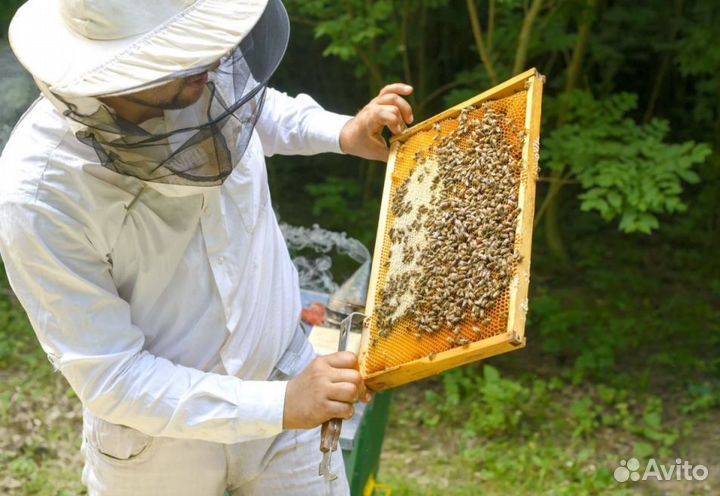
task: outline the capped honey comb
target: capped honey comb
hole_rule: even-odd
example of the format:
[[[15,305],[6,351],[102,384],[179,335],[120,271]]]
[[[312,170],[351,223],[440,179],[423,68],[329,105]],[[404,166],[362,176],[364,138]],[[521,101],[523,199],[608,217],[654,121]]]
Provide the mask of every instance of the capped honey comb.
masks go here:
[[[367,385],[373,390],[383,390],[437,374],[451,368],[522,347],[525,343],[524,330],[529,279],[530,256],[539,145],[540,112],[543,78],[533,69],[409,129],[393,140],[387,171],[367,302],[365,323],[360,353],[360,368]],[[482,320],[466,314],[456,325],[444,325],[432,332],[422,332],[418,315],[402,316],[387,324],[387,304],[383,305],[383,293],[389,283],[391,268],[395,274],[400,263],[398,256],[391,257],[394,236],[403,221],[396,198],[400,196],[433,208],[426,198],[413,198],[427,194],[427,187],[407,191],[409,177],[418,178],[419,167],[432,168],[437,154],[437,143],[454,134],[460,119],[481,120],[487,111],[501,116],[502,140],[517,166],[508,170],[517,186],[513,201],[517,210],[513,255],[508,259],[511,266],[509,281],[483,312]],[[457,147],[462,150],[473,146],[472,142],[457,140]]]

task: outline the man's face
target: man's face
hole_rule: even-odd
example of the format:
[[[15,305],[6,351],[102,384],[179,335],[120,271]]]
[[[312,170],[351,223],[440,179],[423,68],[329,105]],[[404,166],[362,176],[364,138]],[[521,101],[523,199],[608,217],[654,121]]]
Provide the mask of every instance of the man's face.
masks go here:
[[[127,100],[136,104],[157,109],[164,110],[180,109],[189,106],[198,101],[202,93],[204,87],[208,81],[208,73],[205,72],[201,74],[189,77],[173,80],[163,85],[123,96]]]
[[[192,76],[176,79],[156,87],[119,96],[98,97],[102,102],[111,107],[122,117],[131,122],[140,123],[154,117],[162,116],[164,110],[180,109],[190,106],[199,100],[208,81],[208,73],[217,69],[220,65],[219,61],[203,72]]]

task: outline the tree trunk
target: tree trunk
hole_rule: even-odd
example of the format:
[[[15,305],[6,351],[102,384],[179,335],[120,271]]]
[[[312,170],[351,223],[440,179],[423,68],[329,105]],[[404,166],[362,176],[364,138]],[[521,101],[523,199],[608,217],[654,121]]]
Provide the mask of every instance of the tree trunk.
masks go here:
[[[473,35],[479,55],[488,75],[489,80],[494,87],[498,82],[496,73],[482,34],[482,31],[479,18],[475,4],[475,0],[467,0],[467,7],[469,18],[470,18]],[[542,2],[542,0],[534,0],[537,1]]]
[[[545,210],[545,233],[547,246],[551,254],[563,264],[568,262],[567,252],[563,240],[559,222],[561,193],[565,183],[561,180],[565,174],[565,169],[551,171],[551,181],[544,202],[548,202],[541,210]],[[564,92],[566,93],[575,89],[578,81],[597,4],[597,0],[587,0],[586,8],[579,25],[577,39],[568,70]],[[558,116],[556,128],[562,127],[567,117],[567,109],[561,107]]]
[[[550,199],[545,214],[545,237],[547,246],[551,254],[563,265],[567,265],[569,261],[559,224],[559,215],[560,197],[563,185],[559,180],[559,176],[557,176],[558,181],[552,181],[550,182],[547,194]],[[551,177],[556,178],[554,173]]]
[[[662,88],[672,61],[673,55],[668,49],[663,57],[655,78],[650,96],[648,102],[646,110],[643,117],[643,123],[649,122],[652,118],[654,114],[657,102],[660,96]],[[670,14],[670,18],[665,21],[669,23],[668,36],[668,40],[675,43],[680,21],[682,18],[683,4],[683,0],[675,0],[675,10]]]
[[[527,59],[527,55],[534,22],[538,15],[543,5],[543,0],[533,0],[529,10],[525,16],[519,37],[513,69],[512,75],[516,75],[524,70]]]

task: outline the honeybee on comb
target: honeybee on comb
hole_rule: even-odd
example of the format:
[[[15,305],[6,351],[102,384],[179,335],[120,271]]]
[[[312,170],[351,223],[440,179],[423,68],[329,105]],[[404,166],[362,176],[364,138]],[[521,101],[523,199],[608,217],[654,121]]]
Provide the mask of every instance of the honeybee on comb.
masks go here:
[[[379,392],[428,377],[468,363],[521,348],[526,345],[525,332],[541,110],[543,79],[533,68],[415,126],[392,139],[375,248],[375,255],[369,280],[366,324],[359,353],[359,368],[368,387]]]
[[[416,165],[408,177],[395,189],[393,203],[392,244],[387,277],[375,315],[380,337],[387,336],[401,320],[416,316],[417,338],[446,329],[454,331],[447,341],[451,346],[467,346],[470,341],[461,334],[461,323],[473,321],[471,336],[478,334],[479,327],[491,323],[485,315],[508,287],[512,276],[512,267],[520,257],[515,251],[515,239],[519,177],[521,156],[520,140],[507,139],[506,130],[512,127],[507,116],[488,105],[462,109],[452,123],[437,122],[431,127],[437,136],[425,150],[417,150],[414,154]],[[443,135],[442,128],[452,130]]]

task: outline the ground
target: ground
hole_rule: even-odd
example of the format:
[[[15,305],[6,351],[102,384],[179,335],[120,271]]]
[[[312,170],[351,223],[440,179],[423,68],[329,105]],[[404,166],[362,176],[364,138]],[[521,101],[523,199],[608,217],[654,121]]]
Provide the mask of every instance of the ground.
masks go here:
[[[389,485],[393,495],[440,495],[444,496],[526,494],[613,494],[670,495],[720,494],[720,465],[716,448],[720,445],[720,411],[713,409],[690,418],[669,407],[666,411],[661,434],[680,432],[677,440],[668,446],[666,456],[654,456],[668,464],[677,456],[708,467],[710,476],[705,482],[653,481],[619,484],[610,475],[621,459],[631,457],[634,448],[644,436],[632,426],[586,426],[587,433],[573,433],[577,428],[603,414],[598,410],[588,416],[577,411],[577,400],[598,395],[595,386],[557,385],[544,391],[541,405],[547,405],[551,415],[541,418],[542,426],[527,412],[520,414],[518,424],[500,433],[496,426],[484,429],[488,437],[472,433],[458,416],[435,417],[443,407],[437,396],[445,391],[438,379],[412,385],[397,391],[394,395],[392,413],[383,451],[379,481]],[[38,361],[32,367],[0,371],[0,383],[4,384],[0,397],[0,493],[10,496],[23,495],[63,496],[85,494],[79,480],[82,463],[79,455],[81,414],[79,402],[60,375],[52,371],[50,364]],[[666,405],[680,405],[679,398],[663,398]],[[534,426],[531,430],[523,429],[520,424],[526,421]],[[523,396],[525,400],[537,405],[538,398]],[[499,377],[500,386],[515,383]],[[514,397],[509,397],[507,402],[515,407]]]
[[[491,495],[624,494],[655,495],[701,495],[720,494],[720,461],[717,450],[720,445],[720,411],[715,410],[695,420],[672,447],[672,456],[657,456],[659,463],[671,464],[675,456],[681,456],[695,464],[705,464],[710,475],[706,481],[647,481],[618,483],[610,476],[621,459],[629,457],[637,440],[636,436],[621,429],[605,428],[584,439],[574,441],[563,419],[552,420],[548,435],[536,440],[515,440],[468,439],[460,426],[439,426],[431,428],[405,423],[409,413],[419,406],[416,398],[423,398],[424,384],[407,387],[395,395],[393,411],[382,454],[379,480],[393,488],[393,496],[427,495],[458,496]],[[685,419],[679,415],[668,423],[680,429]],[[563,408],[570,409],[570,400],[559,396],[552,400],[566,403]],[[481,462],[473,452],[479,445],[482,451]]]

